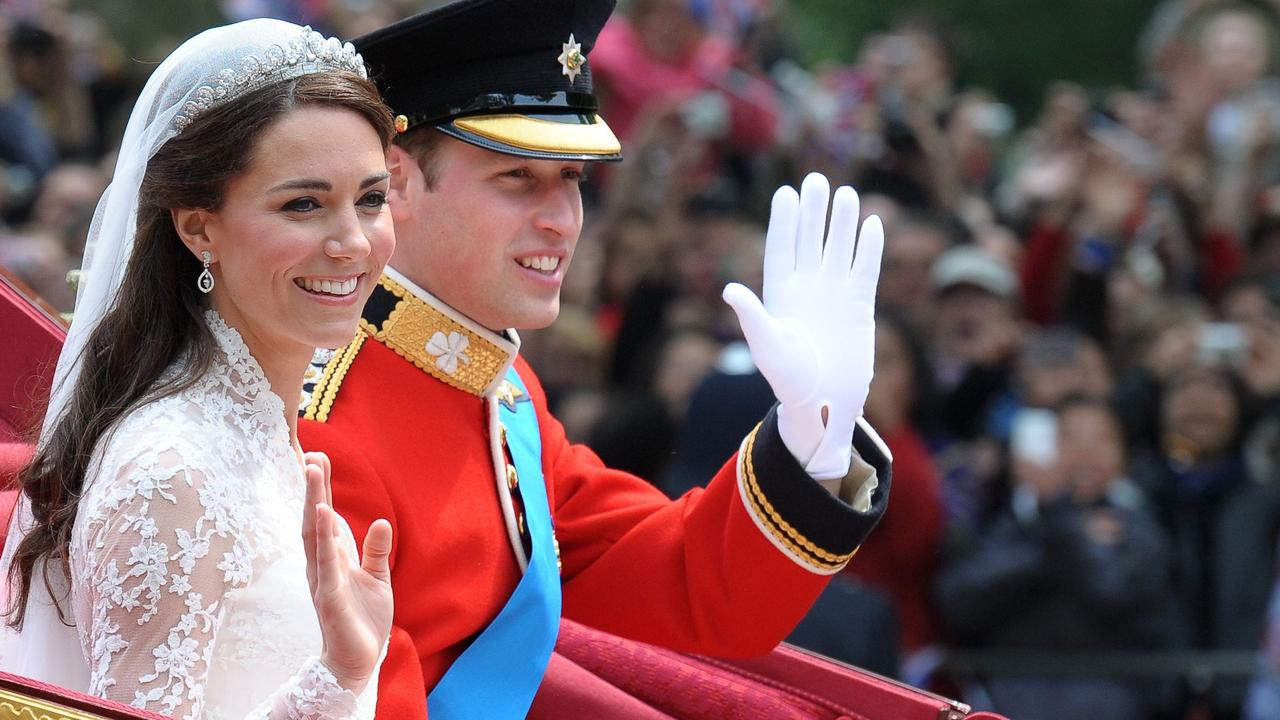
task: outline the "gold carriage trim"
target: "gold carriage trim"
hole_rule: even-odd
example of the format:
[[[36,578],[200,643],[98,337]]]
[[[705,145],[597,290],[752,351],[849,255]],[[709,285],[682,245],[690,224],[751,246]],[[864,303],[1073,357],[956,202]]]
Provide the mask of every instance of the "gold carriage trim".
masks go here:
[[[311,393],[311,399],[306,408],[303,419],[326,422],[338,392],[347,373],[368,336],[358,331],[352,342],[337,351],[325,366],[322,374]]]
[[[786,548],[795,559],[821,573],[832,573],[844,567],[857,552],[857,548],[846,554],[835,554],[820,548],[782,518],[760,488],[754,468],[753,455],[755,439],[760,428],[759,423],[747,437],[741,451],[741,477],[746,505],[758,522],[780,546]]]
[[[453,319],[385,274],[380,280],[380,286],[399,299],[380,326],[363,317],[359,325],[365,332],[436,379],[476,396],[483,396],[507,370],[513,353],[492,342],[466,325]]]
[[[70,708],[63,705],[30,697],[7,690],[0,690],[0,720],[103,720],[104,716]]]

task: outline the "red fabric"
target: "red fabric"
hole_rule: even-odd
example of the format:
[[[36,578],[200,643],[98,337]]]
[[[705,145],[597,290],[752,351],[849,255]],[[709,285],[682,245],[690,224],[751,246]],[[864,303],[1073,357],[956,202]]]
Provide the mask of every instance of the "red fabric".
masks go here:
[[[0,492],[0,552],[3,552],[5,541],[7,534],[8,523],[15,507],[18,496],[18,490],[12,490],[8,491]]]
[[[6,442],[0,441],[0,490],[13,487],[16,482],[18,473],[30,460],[34,451],[34,446],[26,443],[18,442]]]
[[[327,423],[300,421],[299,432],[304,448],[326,451],[333,462],[334,505],[361,539],[374,519],[385,516],[396,530],[391,562],[397,602],[395,624],[412,636],[418,656],[389,652],[380,684],[379,716],[408,717],[423,710],[420,695],[415,707],[388,680],[404,672],[404,663],[417,664],[428,691],[467,644],[502,608],[519,578],[499,504],[482,400],[438,382],[376,341],[367,341],[348,371]],[[543,392],[529,366],[517,361],[537,411],[542,439],[544,472],[562,555],[565,615],[619,634],[672,647],[743,656],[764,654],[799,621],[829,578],[807,571],[775,548],[755,525],[738,494],[734,461],[727,463],[705,490],[696,490],[673,503],[643,479],[606,468],[588,448],[568,444],[562,427],[547,411]]]
[[[928,599],[938,566],[944,527],[944,513],[937,470],[922,439],[910,426],[904,425],[882,436],[893,456],[893,499],[889,510],[859,550],[855,559],[844,571],[869,585],[887,592],[899,616],[902,648],[908,653],[937,640],[936,620]]]
[[[65,689],[42,682],[0,671],[0,689],[15,693],[27,698],[56,704],[85,713],[89,713],[93,717],[108,720],[167,720],[167,716],[131,707],[120,703]],[[33,707],[32,715],[18,714],[18,717],[44,718],[49,716],[42,714],[35,714]]]
[[[733,661],[680,653],[620,638],[566,620],[562,623],[556,658],[528,717],[533,718],[595,717],[628,720],[656,717],[670,717],[694,720],[746,718],[774,720],[936,720],[942,717],[964,717],[966,706],[782,644],[764,658]],[[1002,720],[999,716],[983,713],[969,717],[975,719]]]
[[[0,356],[0,442],[25,440],[37,422],[49,395],[53,372],[66,330],[35,304],[34,300],[16,285],[11,284],[5,276],[0,275],[0,327],[3,331],[5,344]]]
[[[1071,238],[1065,228],[1037,222],[1030,230],[1019,269],[1020,282],[1025,316],[1038,325],[1050,325],[1056,322],[1067,256],[1071,243]]]
[[[552,655],[544,678],[527,716],[529,720],[557,720],[568,717],[577,717],[637,720],[670,720],[673,716],[652,706],[643,699],[614,684],[607,679],[569,658],[558,649]],[[562,624],[561,637],[563,643],[564,633]]]
[[[1201,290],[1210,301],[1216,301],[1229,282],[1242,271],[1246,255],[1232,233],[1219,230],[1210,232],[1205,236],[1201,249],[1202,286]]]

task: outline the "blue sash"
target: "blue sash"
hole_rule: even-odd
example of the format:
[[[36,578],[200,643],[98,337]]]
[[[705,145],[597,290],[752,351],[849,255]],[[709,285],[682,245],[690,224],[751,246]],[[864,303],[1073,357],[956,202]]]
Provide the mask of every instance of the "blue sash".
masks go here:
[[[532,550],[526,572],[501,612],[450,667],[437,686],[428,695],[427,701],[430,720],[467,720],[477,718],[524,718],[546,671],[557,636],[561,614],[561,589],[552,525],[541,462],[541,444],[536,412],[514,367],[510,369],[506,379],[521,390],[523,402],[498,403],[500,420],[506,427],[508,445],[517,471],[527,526],[532,540]]]

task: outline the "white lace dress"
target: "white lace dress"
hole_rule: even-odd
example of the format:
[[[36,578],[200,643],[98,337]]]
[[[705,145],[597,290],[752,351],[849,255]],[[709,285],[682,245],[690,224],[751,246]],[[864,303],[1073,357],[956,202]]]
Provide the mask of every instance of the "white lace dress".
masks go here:
[[[127,416],[97,451],[71,538],[72,604],[81,644],[90,669],[90,693],[180,718],[243,719],[373,718],[377,676],[359,698],[340,687],[318,658],[323,643],[307,580],[301,532],[305,480],[284,419],[284,403],[270,388],[261,369],[238,334],[211,311],[205,316],[219,346],[212,369],[189,390],[147,405]],[[354,541],[347,535],[348,552],[355,553]]]

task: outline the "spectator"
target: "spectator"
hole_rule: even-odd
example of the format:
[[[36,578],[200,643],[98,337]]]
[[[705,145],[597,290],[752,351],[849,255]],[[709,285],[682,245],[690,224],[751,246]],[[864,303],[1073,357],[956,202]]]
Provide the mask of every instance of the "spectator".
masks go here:
[[[999,401],[1012,390],[1011,373],[1021,334],[1014,298],[1016,280],[1010,268],[996,256],[972,246],[958,246],[940,256],[930,271],[935,291],[931,343],[938,410],[931,444],[943,478],[944,500],[949,520],[971,531],[985,523],[996,501],[1003,472],[999,438],[987,435],[988,425]]]
[[[998,258],[983,250],[964,246],[954,248],[940,256],[931,269],[935,295],[935,308],[932,335],[938,384],[946,409],[943,415],[944,430],[962,438],[975,438],[984,428],[984,422],[991,403],[1007,386],[1021,332],[1015,302],[1015,278],[1010,268]]]
[[[1255,649],[1262,635],[1275,558],[1276,528],[1280,526],[1280,502],[1271,478],[1249,478],[1241,442],[1248,427],[1242,383],[1223,367],[1199,365],[1173,376],[1164,391],[1160,404],[1160,438],[1158,451],[1145,457],[1137,474],[1172,542],[1175,595],[1187,616],[1192,644],[1200,649]],[[1212,687],[1212,695],[1204,699],[1215,714],[1227,713],[1239,706],[1245,688],[1239,683],[1228,682]]]
[[[951,230],[936,219],[920,213],[913,213],[899,219],[887,231],[877,300],[878,306],[893,310],[907,318],[916,329],[922,331],[930,327],[934,306],[934,288],[930,272],[938,258],[954,244]]]
[[[1126,478],[1127,463],[1121,426],[1113,412],[1101,401],[1080,399],[1067,401],[1057,410],[1056,461],[1042,472],[1015,477],[1013,494],[988,532],[958,555],[941,573],[936,590],[937,603],[952,633],[965,644],[1008,650],[1103,651],[1168,648],[1176,642],[1169,606],[1168,546],[1160,528]],[[1030,675],[990,676],[988,686],[995,710],[1020,720],[1049,720],[1087,717],[1095,720],[1140,718],[1150,709],[1141,687],[1106,677],[1059,678]]]

